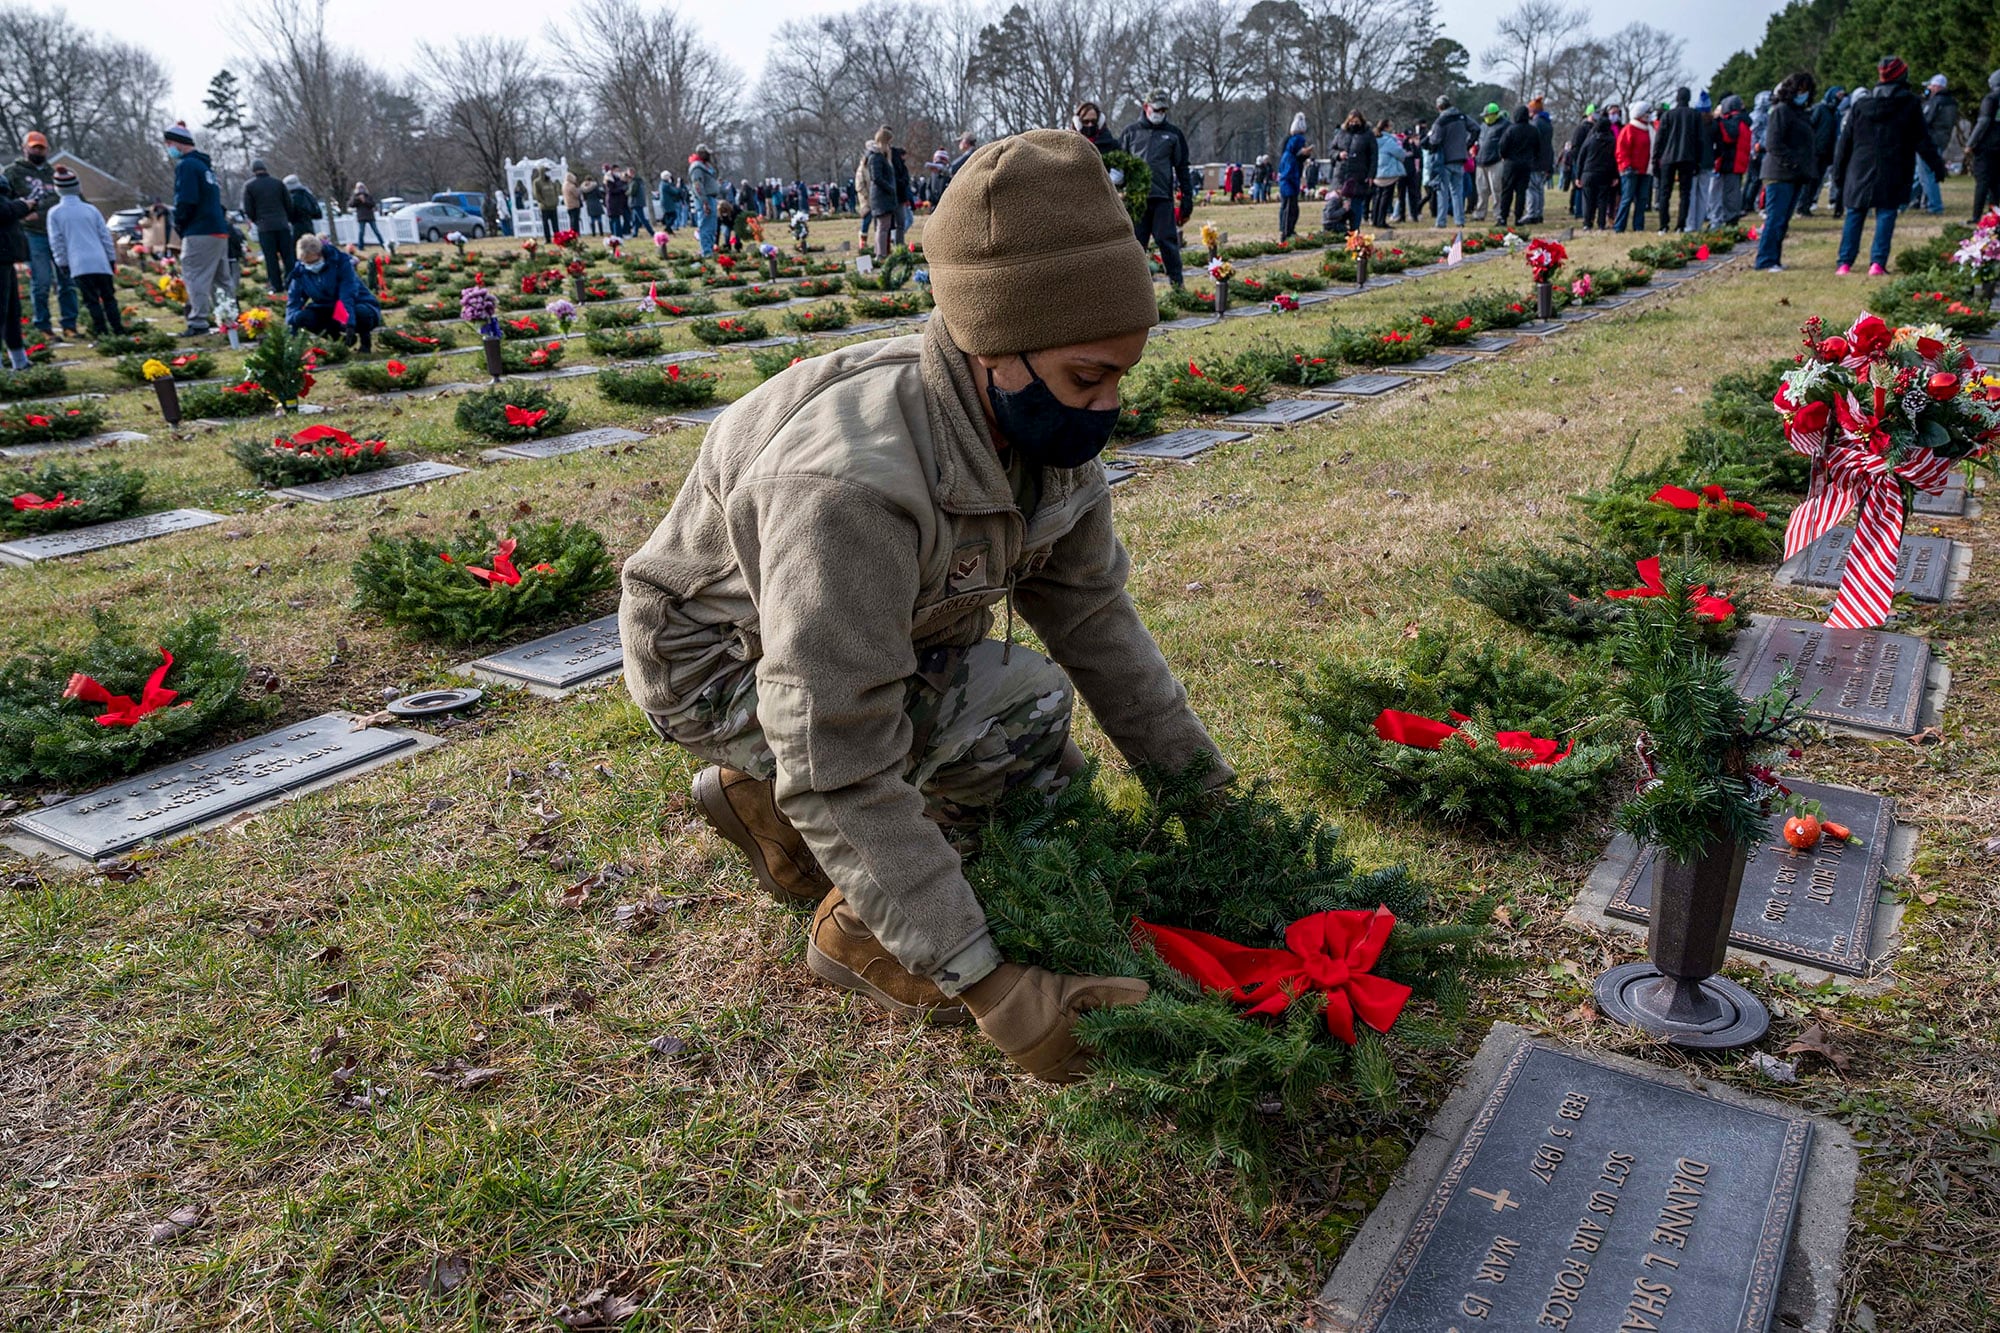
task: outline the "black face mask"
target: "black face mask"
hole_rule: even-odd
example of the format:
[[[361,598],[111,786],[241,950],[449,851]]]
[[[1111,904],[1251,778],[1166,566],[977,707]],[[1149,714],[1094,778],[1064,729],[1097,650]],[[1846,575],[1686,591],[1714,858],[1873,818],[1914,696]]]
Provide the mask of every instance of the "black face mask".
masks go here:
[[[1096,458],[1107,447],[1120,415],[1118,409],[1087,409],[1065,405],[1041,379],[1023,353],[1022,359],[1031,377],[1031,384],[1019,390],[1005,390],[988,379],[987,392],[996,423],[1005,438],[1029,464],[1065,469],[1079,467]]]
[[[31,163],[37,166],[41,165],[45,162],[47,157],[46,153],[38,151],[31,151],[26,154],[27,160]]]

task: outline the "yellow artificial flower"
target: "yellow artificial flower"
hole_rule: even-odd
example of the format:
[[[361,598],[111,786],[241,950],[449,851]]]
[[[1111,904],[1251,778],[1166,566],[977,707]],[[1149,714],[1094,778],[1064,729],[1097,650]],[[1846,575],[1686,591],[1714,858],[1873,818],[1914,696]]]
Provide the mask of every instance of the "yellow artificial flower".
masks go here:
[[[171,377],[172,370],[163,362],[155,358],[146,360],[141,367],[145,379],[149,382]]]
[[[1219,248],[1219,234],[1215,226],[1211,223],[1206,222],[1201,225],[1200,236],[1204,247],[1212,253]]]

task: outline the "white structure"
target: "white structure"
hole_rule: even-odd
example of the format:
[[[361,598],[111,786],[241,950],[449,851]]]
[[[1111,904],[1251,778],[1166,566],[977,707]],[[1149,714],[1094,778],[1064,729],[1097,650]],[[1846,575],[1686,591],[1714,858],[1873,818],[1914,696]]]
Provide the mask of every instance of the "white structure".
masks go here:
[[[518,237],[540,236],[542,232],[541,215],[534,196],[532,178],[535,168],[544,168],[553,182],[560,188],[568,173],[567,159],[537,158],[505,161],[503,192],[512,210],[513,234]],[[516,194],[517,184],[522,193]],[[519,202],[525,196],[525,203]]]

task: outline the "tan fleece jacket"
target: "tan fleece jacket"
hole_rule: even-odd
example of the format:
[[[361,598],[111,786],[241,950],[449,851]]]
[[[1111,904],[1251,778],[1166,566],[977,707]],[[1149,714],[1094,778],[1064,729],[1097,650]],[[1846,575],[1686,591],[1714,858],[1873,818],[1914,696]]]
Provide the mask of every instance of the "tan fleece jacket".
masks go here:
[[[1032,524],[1023,521],[985,424],[968,365],[939,318],[922,334],[836,350],[784,372],[736,403],[710,430],[669,515],[624,567],[621,617],[628,686],[642,709],[664,713],[734,661],[756,661],[761,723],[777,761],[777,802],[869,927],[902,964],[956,993],[1001,961],[957,857],[903,775],[914,740],[903,702],[919,648],[978,643],[1007,591],[1127,760],[1178,770],[1200,754],[1214,756],[1220,781],[1231,776],[1124,590],[1130,561],[1112,529],[1110,493],[1100,464],[1048,472]]]

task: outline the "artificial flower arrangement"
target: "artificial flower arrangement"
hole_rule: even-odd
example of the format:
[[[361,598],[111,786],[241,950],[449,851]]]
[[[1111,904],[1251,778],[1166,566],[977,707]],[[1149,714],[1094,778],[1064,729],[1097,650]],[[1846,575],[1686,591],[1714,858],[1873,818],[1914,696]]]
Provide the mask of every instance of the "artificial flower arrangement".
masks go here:
[[[115,463],[93,468],[52,460],[34,471],[15,476],[6,487],[9,503],[0,504],[0,530],[13,535],[33,534],[122,519],[136,513],[147,481],[144,473]]]
[[[442,542],[430,536],[373,537],[351,569],[359,605],[426,639],[459,644],[493,641],[521,626],[573,612],[587,598],[614,585],[615,577],[606,545],[600,535],[585,525],[546,520],[513,524],[502,537],[482,523]]]
[[[1373,256],[1376,250],[1376,241],[1374,235],[1357,230],[1349,233],[1344,244],[1344,249],[1349,258],[1356,260]]]
[[[170,377],[178,382],[210,378],[215,373],[216,362],[210,354],[200,351],[189,351],[164,358],[148,358],[136,353],[122,358],[114,365],[115,372],[122,378],[135,383],[149,383],[157,379]]]
[[[1545,237],[1535,237],[1527,242],[1523,250],[1524,259],[1530,271],[1532,280],[1538,284],[1551,282],[1568,258],[1566,248],[1559,242]]]
[[[642,367],[629,370],[611,367],[600,370],[597,376],[598,389],[611,401],[639,406],[685,410],[709,405],[715,401],[719,382],[716,374],[688,369],[679,364],[670,364],[663,367]]]
[[[1812,461],[1811,493],[1792,513],[1786,529],[1784,555],[1788,559],[1805,549],[1854,509],[1859,511],[1838,591],[1826,624],[1843,628],[1878,628],[1890,611],[1904,525],[1916,492],[1940,493],[1954,464],[1992,470],[1991,448],[2000,437],[2000,379],[1984,374],[1958,337],[1938,326],[1893,328],[1875,315],[1862,315],[1842,334],[1830,335],[1817,315],[1801,326],[1804,352],[1773,398],[1789,446]]]
[[[241,438],[230,443],[229,454],[264,488],[280,488],[381,469],[401,460],[382,439],[358,439],[344,430],[318,423],[286,436]]]
[[[504,385],[461,397],[454,411],[454,420],[459,428],[496,441],[511,442],[534,438],[552,433],[566,421],[570,405],[541,387],[532,385]]]
[[[2000,211],[1990,211],[1979,220],[1970,236],[1963,241],[1953,255],[1953,263],[1963,270],[1969,281],[1991,288],[2000,278]]]

